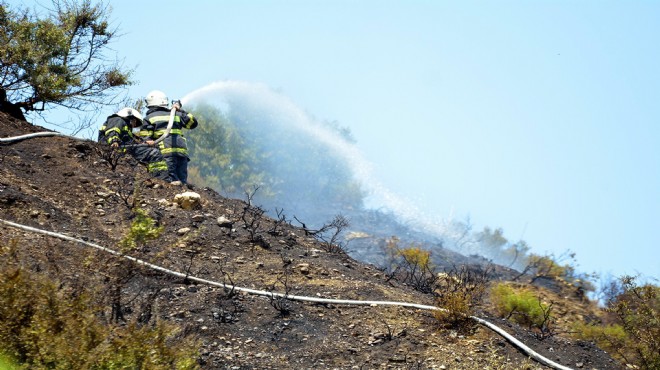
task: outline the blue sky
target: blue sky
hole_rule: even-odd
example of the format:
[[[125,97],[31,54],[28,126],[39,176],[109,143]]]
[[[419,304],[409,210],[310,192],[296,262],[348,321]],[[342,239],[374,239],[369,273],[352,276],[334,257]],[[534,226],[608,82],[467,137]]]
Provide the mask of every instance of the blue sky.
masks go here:
[[[216,81],[232,80],[262,83],[281,93],[318,119],[335,121],[350,128],[364,157],[373,164],[374,175],[388,188],[419,205],[423,211],[443,218],[470,219],[475,229],[502,227],[508,240],[525,239],[536,254],[575,252],[580,271],[619,275],[626,273],[660,277],[660,1],[331,1],[207,1],[169,2],[112,0],[112,18],[123,34],[111,46],[134,72],[138,83],[129,90],[137,98],[156,88],[164,91],[172,98],[180,97]],[[10,4],[35,5],[34,1],[10,0]]]

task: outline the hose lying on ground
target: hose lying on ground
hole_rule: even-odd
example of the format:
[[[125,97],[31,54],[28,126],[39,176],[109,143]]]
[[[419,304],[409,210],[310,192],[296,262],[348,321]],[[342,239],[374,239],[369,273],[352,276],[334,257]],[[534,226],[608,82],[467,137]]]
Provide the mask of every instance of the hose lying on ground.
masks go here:
[[[57,132],[40,132],[11,137],[4,138],[0,138],[0,144],[12,143],[24,140],[29,139],[40,137],[61,136],[68,137],[80,140],[80,139]]]
[[[135,263],[169,275],[212,286],[220,287],[225,289],[245,292],[245,293],[273,298],[283,298],[291,300],[329,304],[360,305],[376,306],[381,305],[407,307],[428,310],[445,310],[445,309],[433,306],[403,302],[346,300],[299,296],[259,290],[234,286],[185,274],[156,265],[134,257],[129,256],[103,246],[65,235],[20,224],[1,219],[0,221],[6,225],[28,231],[42,234],[68,241],[80,243],[129,260]],[[540,363],[555,369],[564,370],[573,370],[570,368],[554,362],[539,354],[509,334],[504,330],[489,322],[480,318],[473,316],[469,316],[474,320],[499,334],[530,357]]]

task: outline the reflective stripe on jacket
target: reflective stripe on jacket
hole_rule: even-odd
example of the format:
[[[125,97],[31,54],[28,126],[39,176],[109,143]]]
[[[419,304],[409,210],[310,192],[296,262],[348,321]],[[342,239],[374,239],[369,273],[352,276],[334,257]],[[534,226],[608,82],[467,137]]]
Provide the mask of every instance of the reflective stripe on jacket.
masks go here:
[[[175,113],[172,127],[169,136],[158,144],[159,149],[164,156],[183,156],[188,157],[187,145],[185,137],[183,135],[183,129],[193,129],[197,127],[199,121],[191,114],[180,110]],[[170,110],[163,107],[152,107],[147,112],[145,119],[145,123],[142,127],[139,135],[144,138],[155,140],[161,137],[166,131],[170,116]]]

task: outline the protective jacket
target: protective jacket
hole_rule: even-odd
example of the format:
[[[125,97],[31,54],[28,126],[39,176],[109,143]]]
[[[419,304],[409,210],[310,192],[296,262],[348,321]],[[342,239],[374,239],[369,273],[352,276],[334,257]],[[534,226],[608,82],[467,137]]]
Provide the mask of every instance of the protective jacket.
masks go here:
[[[182,110],[178,110],[175,114],[172,127],[169,136],[158,144],[160,151],[164,157],[176,156],[188,158],[188,153],[186,139],[183,135],[183,128],[189,129],[193,129],[197,127],[198,121],[193,115]],[[170,109],[163,107],[150,107],[144,120],[144,124],[141,128],[139,136],[155,140],[161,137],[166,131],[170,116]]]
[[[106,122],[102,125],[99,131],[98,140],[100,143],[104,143],[110,145],[117,141],[121,145],[139,143],[143,141],[139,138],[137,138],[132,134],[130,126],[127,119],[114,114],[107,118]]]
[[[139,162],[146,166],[148,171],[155,177],[160,178],[166,181],[170,181],[167,164],[159,150],[155,148],[147,146],[146,144],[140,145],[132,145],[135,144],[141,144],[145,141],[141,137],[133,135],[128,119],[115,114],[108,117],[106,121],[99,130],[98,138],[98,142],[111,145],[117,141],[121,148],[120,150],[131,155]],[[128,147],[121,147],[127,144]]]

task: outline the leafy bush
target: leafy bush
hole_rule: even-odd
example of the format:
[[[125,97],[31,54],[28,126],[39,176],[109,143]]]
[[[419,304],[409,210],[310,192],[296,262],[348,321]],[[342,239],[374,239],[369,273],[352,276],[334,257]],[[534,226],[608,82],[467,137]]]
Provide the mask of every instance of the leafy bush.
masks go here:
[[[430,252],[419,247],[415,246],[411,246],[411,247],[400,249],[399,254],[407,264],[413,267],[422,270],[428,270],[432,268],[430,261]]]
[[[164,228],[162,227],[156,227],[156,222],[149,216],[147,212],[138,208],[134,210],[135,216],[128,234],[124,237],[120,243],[121,251],[124,253],[134,249],[139,246],[144,245],[147,241],[155,239],[161,234]]]
[[[625,356],[617,355],[620,349],[628,346],[629,338],[621,325],[616,324],[603,326],[579,322],[572,325],[572,329],[573,335],[575,338],[594,342],[599,347],[613,354],[613,355],[621,360],[625,360]]]
[[[455,268],[447,273],[443,273],[437,274],[438,279],[436,283],[435,296],[436,294],[436,304],[441,310],[435,311],[434,316],[444,325],[459,330],[468,331],[475,327],[476,322],[470,318],[474,313],[475,309],[481,302],[490,278],[490,269],[472,268],[463,265],[461,268]]]
[[[196,369],[197,345],[193,340],[177,337],[177,328],[159,321],[151,327],[105,325],[99,318],[99,308],[94,306],[92,297],[82,291],[74,291],[42,275],[26,269],[9,256],[16,245],[4,248],[0,264],[0,357],[4,362],[18,364],[12,368],[51,369]]]
[[[526,325],[544,330],[547,326],[550,317],[549,315],[551,306],[543,303],[540,298],[534,295],[531,291],[513,287],[504,283],[499,283],[493,287],[490,293],[491,298],[499,315],[507,319],[511,319],[516,322],[522,325]]]
[[[384,249],[388,265],[385,269],[390,279],[395,279],[414,288],[423,293],[433,293],[437,279],[435,267],[431,262],[431,252],[415,245],[410,245],[404,248],[399,247],[399,240],[396,236],[386,240],[386,245]]]
[[[660,287],[650,284],[638,285],[636,277],[624,276],[619,279],[616,290],[618,294],[610,296],[606,304],[606,311],[609,315],[608,319],[613,322],[603,326],[577,324],[574,328],[575,336],[581,339],[594,341],[600,347],[611,353],[620,360],[643,369],[660,369],[660,311]]]

